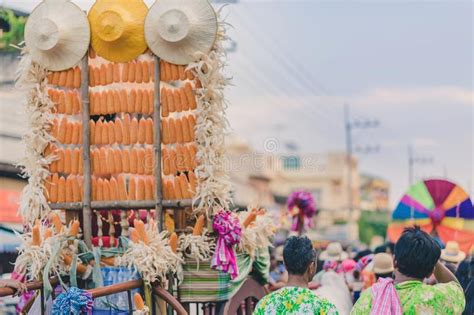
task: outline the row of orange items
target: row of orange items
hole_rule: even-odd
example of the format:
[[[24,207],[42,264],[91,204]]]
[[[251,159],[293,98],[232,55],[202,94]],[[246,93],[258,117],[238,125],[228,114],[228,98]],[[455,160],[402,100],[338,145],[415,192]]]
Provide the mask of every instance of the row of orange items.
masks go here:
[[[170,179],[164,179],[162,188],[163,194],[163,198],[167,200],[192,199],[196,190],[197,184],[197,179],[194,172],[190,171],[187,176],[183,173]]]
[[[91,150],[92,173],[96,175],[101,175],[123,173],[127,173],[143,175],[150,175],[154,174],[154,169],[155,161],[152,147],[142,148],[134,148],[130,150],[126,149],[122,150],[102,147],[98,149]]]
[[[141,118],[139,121],[135,116],[132,120],[129,114],[125,114],[123,120],[117,117],[114,121],[106,121],[99,119],[96,123],[91,119],[89,123],[90,133],[90,144],[94,144],[98,145],[103,144],[122,144],[126,145],[139,143],[142,144],[153,144],[154,138],[154,124],[152,118]]]
[[[79,94],[77,90],[63,91],[65,90],[48,89],[48,95],[55,105],[55,113],[60,114],[64,114],[73,115],[81,113],[82,103],[80,99]]]
[[[195,136],[196,116],[192,115],[187,115],[180,118],[170,118],[162,120],[162,141],[164,145],[170,144],[191,142],[195,140]]]
[[[168,117],[170,113],[175,112],[179,112],[196,109],[197,105],[193,89],[190,83],[186,83],[183,87],[176,89],[161,88],[161,112],[163,117]]]
[[[54,118],[51,128],[51,134],[59,143],[66,144],[82,144],[83,133],[82,130],[82,123],[78,121],[69,121],[65,115],[60,121],[56,118]]]
[[[131,176],[128,180],[128,188],[126,179],[124,175],[120,175],[116,178],[112,176],[110,179],[98,178],[93,177],[91,185],[91,200],[98,201],[134,200],[154,200],[155,192],[155,179],[150,176]]]
[[[55,173],[47,179],[45,183],[45,188],[47,200],[53,203],[60,202],[58,203],[67,202],[80,202],[83,197],[83,180],[82,176],[70,175],[66,177],[60,176],[56,173]]]
[[[177,144],[176,149],[163,147],[162,151],[162,155],[163,175],[174,175],[180,172],[190,171],[194,170],[197,166],[197,147],[194,143],[188,146],[186,145]]]
[[[56,72],[50,72],[47,77],[48,84],[69,88],[80,88],[81,84],[81,71],[79,67],[75,67],[70,69],[62,71]]]
[[[77,174],[83,174],[83,160],[82,155],[83,151],[82,147],[73,149],[69,148],[56,148],[53,146],[49,146],[45,153],[45,157],[51,153],[54,153],[57,157],[57,159],[51,163],[49,168],[51,173]]]
[[[173,64],[160,60],[160,79],[165,82],[181,80],[183,81],[187,79],[190,80],[195,80],[195,75],[191,72],[193,71],[186,70],[186,66]]]
[[[137,89],[139,90],[132,89],[129,93],[124,89],[119,90],[111,90],[99,92],[90,92],[90,115],[103,115],[123,112],[124,113],[138,113],[150,115],[154,112],[154,95],[153,90],[145,90]]]
[[[91,87],[108,85],[114,83],[139,83],[137,84],[154,82],[155,72],[154,61],[130,61],[132,62],[122,64],[116,63],[109,63],[98,66],[89,66],[89,86]]]

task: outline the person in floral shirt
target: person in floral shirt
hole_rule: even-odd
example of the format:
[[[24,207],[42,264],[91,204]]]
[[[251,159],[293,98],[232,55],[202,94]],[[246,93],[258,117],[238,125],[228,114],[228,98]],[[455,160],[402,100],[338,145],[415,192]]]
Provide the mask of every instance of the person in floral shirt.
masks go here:
[[[384,315],[402,314],[407,315],[431,314],[452,315],[462,314],[465,304],[465,300],[462,288],[456,278],[439,260],[441,252],[439,245],[426,233],[416,227],[406,229],[395,246],[394,256],[395,280],[381,278],[377,284],[363,292],[361,296],[351,311],[351,315],[381,314],[381,310]],[[425,285],[422,280],[431,276],[433,273],[438,283],[434,285]]]
[[[337,310],[334,305],[327,300],[317,296],[308,288],[308,284],[315,274],[316,268],[316,253],[310,240],[306,237],[299,237],[293,236],[288,239],[285,245],[283,253],[284,262],[288,273],[288,279],[287,286],[280,289],[264,297],[257,305],[253,315],[278,315],[282,314],[291,315],[339,315]]]

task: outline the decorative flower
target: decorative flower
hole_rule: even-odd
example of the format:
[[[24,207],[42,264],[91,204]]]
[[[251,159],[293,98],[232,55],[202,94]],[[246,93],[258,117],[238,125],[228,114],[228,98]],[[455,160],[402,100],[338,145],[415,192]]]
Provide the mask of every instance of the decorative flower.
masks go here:
[[[290,214],[293,218],[293,223],[291,228],[293,231],[297,231],[301,223],[307,228],[312,226],[311,219],[317,212],[315,202],[311,193],[304,191],[294,191],[289,197],[287,203],[287,207]],[[303,220],[303,222],[299,221]]]
[[[242,233],[239,219],[230,211],[220,210],[214,217],[213,227],[214,231],[218,234],[218,238],[214,255],[211,262],[212,268],[223,271],[230,274],[231,278],[234,279],[238,274],[238,268],[235,253],[234,246],[240,243]]]

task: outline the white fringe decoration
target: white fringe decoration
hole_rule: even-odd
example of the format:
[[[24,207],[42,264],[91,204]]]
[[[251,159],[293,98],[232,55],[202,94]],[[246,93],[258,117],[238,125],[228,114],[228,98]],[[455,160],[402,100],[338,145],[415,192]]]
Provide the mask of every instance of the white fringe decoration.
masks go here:
[[[198,62],[190,64],[187,68],[195,73],[197,79],[201,82],[202,88],[196,88],[196,92],[198,107],[197,112],[196,139],[198,146],[197,157],[199,164],[195,171],[198,181],[197,193],[194,200],[197,204],[194,210],[194,214],[205,213],[209,217],[221,209],[229,209],[231,202],[231,184],[225,169],[225,133],[228,127],[228,122],[225,116],[227,105],[224,95],[224,90],[230,79],[224,76],[223,71],[227,58],[223,43],[228,38],[226,34],[226,26],[225,22],[220,22],[217,39],[213,50],[208,54],[197,53]]]
[[[242,226],[242,233],[241,240],[238,246],[238,250],[247,253],[252,259],[255,255],[256,250],[261,249],[266,249],[273,246],[270,238],[275,234],[276,228],[273,219],[267,211],[266,213],[257,215],[256,220],[245,229],[242,224],[249,214],[250,210],[247,211],[242,211],[238,213],[238,216]]]
[[[39,65],[33,62],[26,49],[23,49],[17,77],[16,87],[27,93],[27,98],[25,106],[25,110],[27,119],[27,131],[23,138],[23,142],[25,146],[25,154],[19,164],[21,167],[23,176],[28,178],[28,184],[23,190],[20,203],[19,212],[25,222],[33,225],[36,219],[43,219],[51,212],[45,193],[45,182],[50,173],[48,169],[49,164],[57,157],[51,155],[44,158],[43,153],[48,144],[54,142],[54,138],[48,132],[51,127],[53,118],[52,111],[54,105],[47,93],[47,77],[48,71]]]
[[[136,267],[146,285],[150,285],[157,281],[164,281],[168,272],[177,272],[178,266],[182,261],[172,250],[169,244],[166,231],[159,233],[155,223],[147,225],[146,232],[150,243],[146,244],[140,240],[138,243],[130,242],[129,247],[122,257],[117,257],[116,262],[116,266],[124,266],[128,268]]]
[[[178,245],[179,243],[178,251],[179,255],[184,259],[191,259],[195,260],[198,266],[201,261],[209,261],[214,252],[215,246],[215,239],[207,236],[207,230],[203,229],[202,235],[182,234],[180,235]]]

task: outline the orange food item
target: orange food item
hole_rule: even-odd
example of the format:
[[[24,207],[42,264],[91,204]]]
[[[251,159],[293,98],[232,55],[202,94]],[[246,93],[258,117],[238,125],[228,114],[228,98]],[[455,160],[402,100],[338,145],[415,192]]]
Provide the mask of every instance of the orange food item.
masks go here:
[[[123,132],[123,144],[128,145],[132,142],[130,140],[131,124],[130,117],[127,113],[124,117]]]
[[[72,92],[73,111],[73,114],[77,114],[81,113],[81,105],[82,107],[81,101],[77,92]]]
[[[102,86],[107,85],[107,68],[105,64],[102,64],[100,67],[100,83]]]
[[[80,132],[80,122],[73,122],[70,124],[71,126],[72,131],[71,136],[71,144],[79,144]]]
[[[154,165],[155,167],[154,160],[154,151],[151,147],[147,147],[145,150],[144,165],[144,171],[146,175],[150,175],[154,174]]]
[[[58,136],[59,122],[57,118],[54,118],[53,121],[51,131],[51,136],[56,139],[57,139]]]
[[[64,91],[58,91],[58,113],[63,114],[66,112],[66,106],[65,95]]]
[[[138,179],[137,188],[137,200],[145,200],[145,194],[146,196],[145,187],[145,181],[143,177],[141,177]]]
[[[66,148],[64,151],[64,173],[69,174],[71,173],[72,154],[72,152],[70,148]]]
[[[114,96],[112,91],[110,90],[108,91],[104,91],[105,94],[106,92],[106,103],[107,109],[106,113],[111,114],[109,113],[114,113],[115,106],[114,103]]]
[[[190,185],[190,190],[192,193],[193,195],[196,191],[197,185],[197,179],[195,173],[192,171],[191,170],[188,174]]]
[[[134,227],[137,231],[140,239],[142,241],[146,244],[149,244],[148,236],[147,236],[144,223],[143,222],[143,221],[135,219],[134,222]]]
[[[184,143],[184,141],[183,128],[181,118],[180,120],[179,118],[175,120],[175,124],[176,140],[179,143]]]
[[[170,81],[174,80],[173,77],[172,73],[171,64],[167,62],[166,63],[165,61],[164,66],[166,70],[165,71],[167,75],[167,81]]]
[[[133,177],[132,176],[129,180],[129,187],[128,196],[129,200],[137,200],[137,186],[136,179]]]
[[[200,236],[202,234],[204,227],[205,221],[205,217],[202,213],[197,219],[195,225],[193,229],[193,231],[192,235],[196,236]]]
[[[120,82],[120,67],[118,63],[114,63],[113,66],[113,82],[118,83]]]
[[[49,196],[49,199],[51,203],[55,203],[58,202],[58,190],[59,178],[57,173],[54,173],[52,176],[51,184],[51,188]]]
[[[171,72],[171,80],[179,80],[179,73],[178,66],[174,64],[170,64]]]
[[[135,228],[131,227],[130,229],[129,227],[130,236],[130,240],[134,243],[138,243],[139,239],[139,236],[137,230]]]
[[[113,90],[115,91],[112,91],[113,95],[114,113],[119,113],[121,110],[120,96],[118,91],[117,90]]]
[[[102,143],[102,124],[103,126],[102,120],[98,120],[95,124],[93,120],[90,120],[90,124],[93,124],[94,126],[95,127],[91,128],[91,144],[93,143],[93,144],[97,145]],[[92,129],[93,130],[95,131],[92,132]]]
[[[138,135],[137,137],[138,143],[143,144],[145,143],[146,137],[146,120],[143,118],[141,118],[139,122],[138,129]]]
[[[178,243],[178,238],[176,233],[172,233],[169,239],[169,244],[172,250],[175,254],[177,253]]]
[[[170,144],[178,143],[177,142],[177,132],[176,123],[174,119],[172,118],[170,118],[168,122],[169,122],[169,136]]]
[[[179,200],[184,198],[183,191],[182,193],[179,177],[175,176],[173,181],[174,191],[175,198]]]
[[[112,174],[116,173],[115,160],[114,152],[112,148],[108,148],[107,151],[107,159],[108,173]]]
[[[99,170],[101,170],[97,173],[102,174],[107,174],[108,169],[107,162],[107,151],[105,147],[101,147],[99,150],[100,167]]]
[[[146,123],[145,128],[146,128],[145,135],[145,143],[150,145],[153,144],[154,140],[154,126],[153,121],[151,118],[147,118],[149,119],[146,119]]]
[[[57,172],[61,173],[64,172],[64,149],[60,148],[59,148],[56,153],[58,158],[57,161]]]
[[[190,135],[191,137],[191,141],[195,141],[195,133],[196,119],[194,115],[189,115],[186,117],[189,128]]]
[[[177,173],[178,169],[178,160],[176,152],[174,149],[170,149],[169,153],[170,167],[170,173],[173,175]]]
[[[114,122],[110,121],[107,124],[108,140],[107,144],[112,144],[116,143],[115,134],[115,126]]]
[[[58,137],[57,140],[61,143],[65,143],[66,134],[68,123],[68,121],[66,117],[63,117],[59,125]]]
[[[168,151],[168,150],[165,146],[162,150],[162,160],[163,174],[165,175],[169,175],[171,174],[170,169],[170,157]]]
[[[68,235],[69,236],[73,237],[77,237],[78,233],[79,233],[80,223],[78,220],[74,220],[71,225]]]
[[[72,88],[74,84],[74,71],[71,69],[69,69],[64,71],[66,74],[66,81],[64,85],[63,86],[70,88]]]
[[[72,92],[66,92],[65,95],[65,114],[71,115],[72,113],[73,115],[73,105]]]
[[[185,170],[188,171],[189,171],[193,169],[192,162],[191,154],[187,146],[183,146],[181,147],[182,153],[181,153],[182,155],[184,160]]]
[[[99,95],[99,114],[107,114],[108,109],[107,104],[107,91],[102,91]]]
[[[74,71],[73,76],[74,78],[73,83],[73,87],[77,89],[80,88],[81,84],[81,71],[79,67],[75,67],[73,71]]]
[[[146,114],[150,113],[149,112],[149,95],[147,90],[143,90],[141,91],[142,95],[142,100],[141,113]]]
[[[185,91],[188,103],[190,109],[193,110],[197,108],[197,105],[194,93],[192,87],[190,83],[186,83],[184,89],[185,87]]]
[[[94,69],[93,67],[94,77],[95,85],[98,86],[102,85],[101,84],[101,77],[100,68],[96,67]]]
[[[133,83],[136,81],[136,63],[133,61],[129,63],[128,81],[128,82]]]
[[[61,203],[66,201],[66,180],[62,175],[59,179],[58,184],[58,202]]]
[[[135,109],[134,109],[136,113],[142,113],[143,111],[143,91],[141,90],[137,90],[137,95],[135,103]]]
[[[89,71],[88,76],[89,74],[89,86],[91,87],[95,87],[96,85],[94,73],[94,69],[93,67],[89,65],[88,67]]]
[[[183,134],[183,141],[186,142],[190,142],[194,140],[192,136],[192,133],[190,129],[190,125],[188,119],[188,117],[182,117],[181,121],[181,125]]]
[[[118,144],[122,144],[123,140],[123,125],[121,119],[117,118],[115,119],[114,128],[114,133],[115,140]]]
[[[133,144],[137,143],[138,139],[138,121],[136,117],[134,117],[131,122],[130,127],[130,142]]]
[[[47,76],[47,80],[48,84],[51,84],[53,76],[53,72],[48,72]]]
[[[110,182],[108,180],[104,179],[103,184],[103,200],[108,201],[112,200],[111,199],[111,191]]]
[[[51,228],[47,228],[44,233],[44,239],[46,240],[51,237],[52,237],[53,232],[52,232]]]
[[[145,305],[143,300],[140,294],[139,293],[135,293],[134,295],[134,299],[135,305],[137,310],[144,310]]]
[[[81,157],[80,156],[80,152],[79,148],[74,148],[72,153],[71,166],[71,174],[78,174],[79,166],[79,161]]]
[[[190,199],[191,197],[190,189],[189,188],[189,184],[187,180],[186,175],[183,173],[182,172],[179,176],[179,181],[181,189],[182,197],[185,199]]]
[[[185,160],[183,152],[183,146],[180,144],[179,143],[176,147],[176,153],[177,161],[176,165],[177,167],[177,171],[181,172],[185,171]]]
[[[168,99],[167,92],[169,91],[165,88],[162,88],[161,91],[161,113],[162,117],[167,117],[169,116]]]
[[[178,90],[175,90],[171,93],[173,93],[173,100],[176,112],[182,112],[183,110],[180,97],[179,92]]]
[[[168,89],[167,89],[166,93],[168,108],[169,112],[176,112],[176,108],[174,102],[173,91]]]
[[[177,92],[179,95],[180,102],[181,104],[182,110],[185,111],[189,110],[189,104],[187,99],[185,90],[184,88],[180,88]]]
[[[92,150],[92,148],[90,153],[91,161],[91,172],[94,174],[100,174],[100,159],[99,154],[97,149]]]
[[[72,180],[72,201],[75,202],[80,202],[81,200],[81,195],[79,181],[80,180],[78,176],[71,175],[74,176]]]
[[[186,80],[185,67],[186,66],[180,65],[178,66],[179,80]]]
[[[104,180],[101,178],[100,177],[97,181],[97,185],[96,196],[97,201],[104,201]]]
[[[97,197],[97,186],[98,186],[96,177],[94,176],[92,176],[91,181],[91,200],[96,201],[94,200],[98,200]]]
[[[130,154],[129,150],[123,150],[122,152],[121,150],[122,160],[122,171],[125,173],[130,173]]]
[[[122,82],[128,82],[129,74],[129,63],[123,63],[122,66]]]
[[[187,78],[187,79],[192,80],[196,77],[195,76],[194,73],[190,70],[186,70],[188,71],[185,71]]]
[[[79,159],[78,174],[82,175],[83,173],[83,165],[84,167],[83,158],[83,148],[82,146],[79,150]]]
[[[136,64],[135,71],[136,69],[135,78],[135,82],[139,84],[143,83],[143,69],[142,64],[139,60]]]
[[[163,119],[161,123],[161,133],[162,143],[166,145],[171,143],[170,142],[169,127],[168,119]]]
[[[72,142],[72,138],[73,128],[74,122],[68,122],[66,126],[66,132],[64,142],[64,144],[71,144]]]
[[[108,63],[106,67],[106,80],[107,84],[112,84],[113,82],[114,77],[113,76],[114,72],[113,65],[112,63]]]
[[[53,74],[51,84],[54,85],[59,85],[60,73],[61,72],[53,72]]]
[[[109,142],[109,127],[108,122],[104,121],[102,124],[101,129],[101,143],[104,144],[108,144]]]
[[[138,152],[136,148],[133,148],[130,153],[130,173],[135,174],[137,174],[138,170]]]
[[[143,148],[139,148],[138,150],[137,148],[137,174],[143,175],[144,173],[145,175],[145,162],[146,164],[145,155],[145,151]]]
[[[155,62],[153,61],[149,61],[149,65],[150,79],[153,82],[155,82]]]
[[[40,227],[38,223],[36,223],[36,224],[32,229],[32,240],[31,245],[34,246],[40,246],[42,242],[41,239],[40,231]]]
[[[154,100],[155,96],[154,94],[154,90],[149,90],[148,93],[148,114],[151,115],[153,114],[154,110]]]
[[[89,113],[92,117],[92,115],[96,115],[98,113],[97,104],[97,93],[91,92],[89,95],[90,102],[89,105]]]
[[[154,196],[153,183],[154,179],[150,177],[146,177],[145,182],[145,200],[154,200]]]
[[[66,182],[66,201],[68,202],[72,202],[73,200],[73,183],[74,175],[71,175],[67,177]]]
[[[192,164],[193,168],[196,168],[198,166],[197,155],[197,148],[196,144],[193,144],[188,147],[189,151],[190,151]]]
[[[127,112],[128,108],[128,98],[126,90],[123,89],[119,91],[120,105],[120,111],[123,112]]]
[[[150,81],[150,77],[149,62],[145,61],[143,63],[142,61],[142,66],[143,82],[145,83],[149,83]]]
[[[118,178],[118,194],[119,200],[126,200],[128,199],[126,185],[125,181],[125,177],[123,175],[119,175]]]
[[[243,225],[246,228],[252,223],[256,220],[257,216],[257,212],[256,209],[253,209],[247,216],[243,222],[242,226]]]
[[[137,96],[137,91],[134,89],[132,89],[129,94],[128,97],[128,101],[127,112],[132,113],[135,111],[135,108]]]

